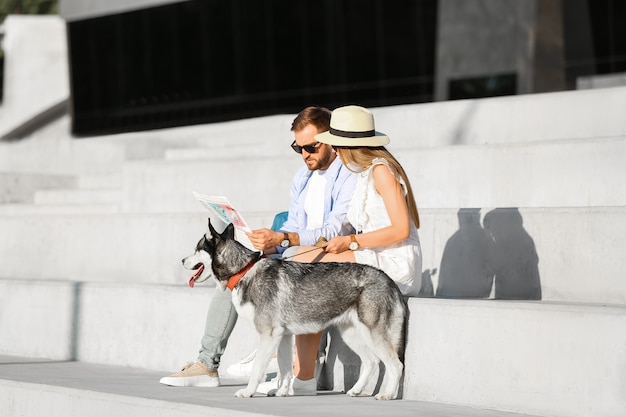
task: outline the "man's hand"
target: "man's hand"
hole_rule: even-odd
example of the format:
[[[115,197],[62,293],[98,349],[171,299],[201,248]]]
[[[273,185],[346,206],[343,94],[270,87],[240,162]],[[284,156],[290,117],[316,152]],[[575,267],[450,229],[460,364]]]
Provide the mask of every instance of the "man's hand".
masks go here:
[[[274,231],[265,227],[260,229],[254,230],[246,234],[251,242],[255,249],[260,250],[265,252],[278,246],[283,239],[283,233]]]

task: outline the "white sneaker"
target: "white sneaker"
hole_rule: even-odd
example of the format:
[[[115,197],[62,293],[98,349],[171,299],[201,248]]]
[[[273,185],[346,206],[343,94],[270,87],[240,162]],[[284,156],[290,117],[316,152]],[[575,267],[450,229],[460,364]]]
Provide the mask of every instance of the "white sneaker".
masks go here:
[[[199,362],[188,362],[181,370],[169,376],[161,378],[159,382],[165,385],[180,387],[217,387],[220,385],[219,376],[217,370],[209,369],[206,366]]]
[[[260,383],[257,387],[256,392],[262,394],[268,395],[270,392],[275,391],[278,389],[279,379],[278,375],[270,380],[265,382]]]
[[[316,378],[312,378],[308,380],[301,380],[294,377],[289,392],[289,396],[312,396],[317,395],[317,382]]]
[[[256,351],[254,351],[246,357],[240,360],[238,363],[232,364],[228,367],[226,372],[230,375],[236,377],[249,379],[252,369],[256,353]],[[266,370],[266,374],[277,373],[279,369],[276,356],[272,358]]]
[[[289,382],[289,388],[287,392],[287,396],[313,396],[317,395],[317,380],[314,378],[307,380],[302,380],[293,376]],[[260,389],[264,391],[268,388],[272,388],[267,393],[261,391],[258,387],[256,392],[265,393],[269,396],[276,396],[278,389],[278,377],[272,380],[265,383],[266,385]]]

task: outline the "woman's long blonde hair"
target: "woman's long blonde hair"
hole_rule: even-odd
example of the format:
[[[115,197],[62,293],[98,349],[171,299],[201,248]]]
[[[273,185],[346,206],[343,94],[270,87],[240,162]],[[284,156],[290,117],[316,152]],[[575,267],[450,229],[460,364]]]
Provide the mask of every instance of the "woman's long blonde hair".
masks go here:
[[[375,158],[381,158],[387,160],[393,169],[404,181],[406,185],[407,191],[405,198],[410,216],[414,223],[417,229],[420,227],[419,213],[417,207],[410,182],[404,170],[401,165],[396,159],[384,146],[376,147],[342,147],[334,146],[343,164],[349,169],[355,171],[349,166],[357,166],[364,169],[370,166]]]

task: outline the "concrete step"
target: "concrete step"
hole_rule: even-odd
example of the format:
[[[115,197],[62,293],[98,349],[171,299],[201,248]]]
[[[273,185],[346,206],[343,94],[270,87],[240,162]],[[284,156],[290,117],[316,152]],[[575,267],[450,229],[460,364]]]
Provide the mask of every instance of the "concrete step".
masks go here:
[[[52,205],[30,204],[0,204],[0,216],[9,216],[13,215],[22,216],[29,215],[42,216],[64,214],[92,214],[119,213],[120,209],[118,204],[101,204],[56,204]]]
[[[464,207],[551,207],[626,206],[626,185],[621,179],[626,177],[626,168],[622,155],[626,154],[626,136],[617,138],[511,144],[441,147],[425,149],[406,149],[395,153],[408,173],[419,208]],[[302,166],[302,159],[293,152],[284,157],[274,156],[238,155],[204,160],[144,162],[126,164],[124,168],[124,210],[134,212],[174,212],[195,210],[195,202],[188,197],[191,189],[208,194],[225,195],[243,211],[272,210],[287,206],[290,181],[295,171]]]
[[[55,190],[40,190],[35,193],[34,199],[34,203],[40,205],[57,205],[80,204],[107,204],[111,205],[120,203],[122,192],[118,189],[57,189]]]
[[[519,414],[407,400],[380,402],[367,398],[350,398],[337,392],[321,392],[315,397],[267,398],[240,399],[233,396],[234,392],[242,386],[242,382],[231,380],[222,380],[223,386],[216,388],[175,388],[163,386],[157,383],[162,374],[142,369],[99,365],[77,362],[54,362],[18,357],[0,357],[0,407],[7,416],[38,417],[83,417],[125,416],[146,417],[190,417],[221,416],[239,417],[266,416],[335,416],[356,415],[367,417],[380,415],[438,417],[522,417]]]
[[[558,303],[531,301],[459,300],[413,298],[408,301],[410,311],[403,396],[407,400],[511,411],[526,414],[561,417],[620,416],[626,405],[624,377],[626,333],[617,330],[626,327],[626,307],[584,303]],[[167,375],[187,361],[196,358],[209,300],[216,289],[153,285],[0,281],[0,333],[2,354],[31,356],[59,361],[77,360],[83,362],[137,367],[161,371],[152,374],[155,386],[159,376]],[[340,338],[331,333],[330,349],[322,376],[337,392],[354,383],[360,366],[358,358],[347,349]],[[226,367],[254,349],[258,340],[250,322],[240,319],[231,337],[220,368],[223,377]],[[373,378],[368,388],[375,389],[377,378]],[[101,375],[93,373],[91,379],[98,379]]]
[[[371,109],[375,114],[378,128],[389,134],[396,149],[459,145],[510,143],[525,143],[532,141],[618,137],[626,135],[626,128],[621,118],[626,108],[626,87],[597,90],[575,91],[412,105],[396,106]],[[85,169],[89,172],[110,168],[112,161],[132,160],[169,157],[173,159],[194,158],[194,152],[187,153],[184,148],[202,146],[209,148],[235,146],[242,146],[247,150],[261,151],[273,143],[285,144],[280,152],[289,152],[288,145],[292,140],[290,125],[294,115],[279,115],[246,120],[113,135],[78,140],[70,138],[68,122],[60,127],[60,131],[50,133],[63,136],[43,141],[38,137],[15,143],[0,143],[0,160],[2,166],[29,172],[36,170],[49,172]],[[42,153],[46,161],[33,159],[36,150]]]
[[[626,284],[622,273],[626,268],[626,259],[622,254],[626,241],[621,225],[626,224],[626,207],[600,208],[440,209],[422,210],[420,234],[423,254],[423,287],[442,297],[461,297],[540,298],[544,300],[626,304]],[[18,279],[68,279],[80,281],[124,282],[174,284],[186,282],[187,274],[180,265],[180,260],[191,253],[197,241],[206,230],[207,212],[199,211],[194,213],[172,214],[90,214],[20,215],[0,216],[0,230],[3,236],[0,246],[3,259],[0,265],[0,276]],[[252,228],[270,226],[276,212],[244,213],[242,213]],[[33,252],[33,241],[42,249]],[[35,258],[36,262],[24,261]]]
[[[68,132],[60,137],[36,137],[10,142],[0,141],[0,166],[4,172],[40,174],[60,174],[64,175],[93,174],[109,173],[118,171],[125,158],[124,148],[110,141],[84,140],[73,139]]]
[[[173,161],[182,160],[231,158],[235,156],[244,156],[249,155],[258,157],[290,154],[294,151],[288,146],[293,140],[293,134],[290,130],[290,125],[295,115],[280,115],[244,120],[237,122],[218,123],[204,126],[204,132],[203,137],[198,138],[195,146],[179,147],[165,151],[164,159]],[[285,146],[276,146],[283,143]]]
[[[110,174],[102,174],[82,175],[78,177],[78,188],[83,189],[112,189],[121,188],[123,184],[123,179],[120,173],[112,173]]]
[[[15,173],[0,173],[0,214],[32,213],[37,214],[45,213],[86,212],[100,213],[105,212],[118,212],[120,205],[122,178],[119,174],[66,175]],[[48,207],[42,209],[41,204]]]
[[[18,280],[0,280],[0,331],[0,354],[46,358],[54,360],[69,360],[152,369],[161,371],[165,376],[181,368],[186,362],[196,360],[210,300],[217,289],[207,284],[190,289],[183,280],[178,286],[138,284],[132,281],[112,284],[64,281]],[[225,374],[227,366],[238,361],[255,349],[258,338],[252,324],[240,319],[233,333],[232,340],[222,358],[221,372]],[[40,341],[45,334],[45,344]]]
[[[626,87],[617,87],[603,90],[571,91],[541,94],[522,95],[473,100],[462,100],[373,108],[377,128],[390,136],[392,146],[398,150],[413,148],[426,148],[459,145],[502,144],[618,137],[626,136],[626,125],[623,121],[623,116],[626,112]],[[213,152],[197,150],[189,151],[183,149],[166,152],[166,159],[210,159],[217,155],[224,155],[216,147],[226,152],[226,148],[243,146],[247,150],[240,155],[290,153],[288,146],[293,140],[289,127],[295,115],[283,115],[237,122],[222,123],[205,126],[205,136],[197,142]],[[267,148],[276,147],[274,153]]]
[[[398,156],[412,183],[419,207],[556,207],[619,206],[626,205],[626,185],[621,179],[626,177],[626,165],[623,157],[626,153],[626,136],[614,138],[568,141],[556,141],[526,144],[451,147],[401,152]]]
[[[619,137],[626,136],[626,126],[622,117],[626,110],[626,86],[604,89],[525,95],[474,100],[465,100],[374,108],[377,127],[391,137],[393,146],[398,150],[415,147],[426,148],[443,146],[489,144]],[[50,131],[44,129],[38,136],[15,142],[0,142],[0,166],[9,171],[35,173],[85,173],[114,171],[125,160],[161,159],[172,149],[175,156],[178,149],[189,147],[244,146],[247,156],[273,144],[279,144],[281,152],[287,151],[292,139],[290,128],[294,115],[278,115],[245,120],[103,136],[85,139],[72,139],[69,129],[69,118],[65,117]]]
[[[28,213],[0,216],[0,232],[4,238],[0,240],[0,251],[2,258],[0,265],[0,277],[32,279],[67,279],[83,281],[154,283],[175,284],[186,282],[186,272],[182,275],[181,259],[193,250],[198,240],[206,230],[208,212],[201,208],[194,213],[172,214],[66,213],[33,215]],[[275,212],[246,216],[247,221],[253,228],[271,225]],[[41,239],[36,245],[46,249],[34,255],[32,244],[37,239]],[[36,262],[25,262],[33,256],[38,257]]]
[[[294,174],[303,164],[302,159],[294,153],[292,157],[278,158],[234,155],[231,159],[179,161],[158,161],[127,163],[124,167],[123,211],[132,212],[191,212],[197,210],[198,204],[191,191],[212,195],[225,195],[242,213],[257,211],[282,211],[288,209],[290,184]]]
[[[406,354],[405,395],[407,399],[481,407],[486,407],[549,416],[575,417],[594,416],[620,416],[626,409],[626,379],[623,374],[626,367],[626,332],[616,330],[626,328],[626,306],[535,302],[517,302],[410,299],[409,339]]]
[[[32,203],[34,200],[34,196],[37,191],[43,189],[71,187],[77,185],[77,177],[69,175],[29,174],[6,172],[0,172],[0,204],[13,203]]]
[[[621,117],[626,109],[626,87],[566,92],[398,106],[371,109],[375,114],[378,128],[391,136],[393,145],[398,151],[409,148],[426,148],[455,145],[518,143],[543,141],[622,137],[626,134],[626,127]],[[253,155],[263,153],[289,155],[292,134],[289,130],[294,115],[279,115],[246,120],[104,136],[86,139],[71,138],[67,117],[55,132],[42,131],[43,137],[33,137],[18,142],[0,142],[0,166],[9,171],[33,173],[86,173],[115,171],[124,160],[139,160],[159,158],[184,159],[206,157],[197,147],[218,148],[228,154],[228,147],[234,147],[230,155]],[[190,152],[184,148],[196,148]]]
[[[291,142],[286,142],[281,146],[263,145],[255,144],[251,145],[245,144],[237,144],[226,147],[216,147],[212,146],[208,147],[190,148],[170,149],[165,152],[165,159],[170,161],[187,160],[221,160],[225,159],[229,160],[238,155],[244,155],[252,153],[257,157],[288,157],[292,158],[295,154],[289,145]]]
[[[376,128],[390,135],[392,143],[415,145],[426,147],[487,144],[524,143],[539,141],[586,139],[626,136],[626,124],[623,116],[626,112],[626,86],[608,89],[576,91],[498,97],[483,99],[449,101],[411,105],[393,106],[373,109],[376,120]]]

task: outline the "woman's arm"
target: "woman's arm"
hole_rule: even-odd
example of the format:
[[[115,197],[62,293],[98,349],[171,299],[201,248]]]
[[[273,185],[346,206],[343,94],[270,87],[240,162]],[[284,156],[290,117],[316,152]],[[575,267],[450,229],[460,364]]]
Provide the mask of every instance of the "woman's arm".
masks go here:
[[[406,239],[410,236],[410,219],[402,187],[395,177],[385,165],[376,165],[373,169],[372,175],[376,191],[381,195],[391,222],[390,226],[373,231],[357,235],[357,241],[361,247],[376,247],[390,245]],[[348,249],[350,241],[349,236],[342,236],[329,240],[326,251],[332,253],[340,253]]]

